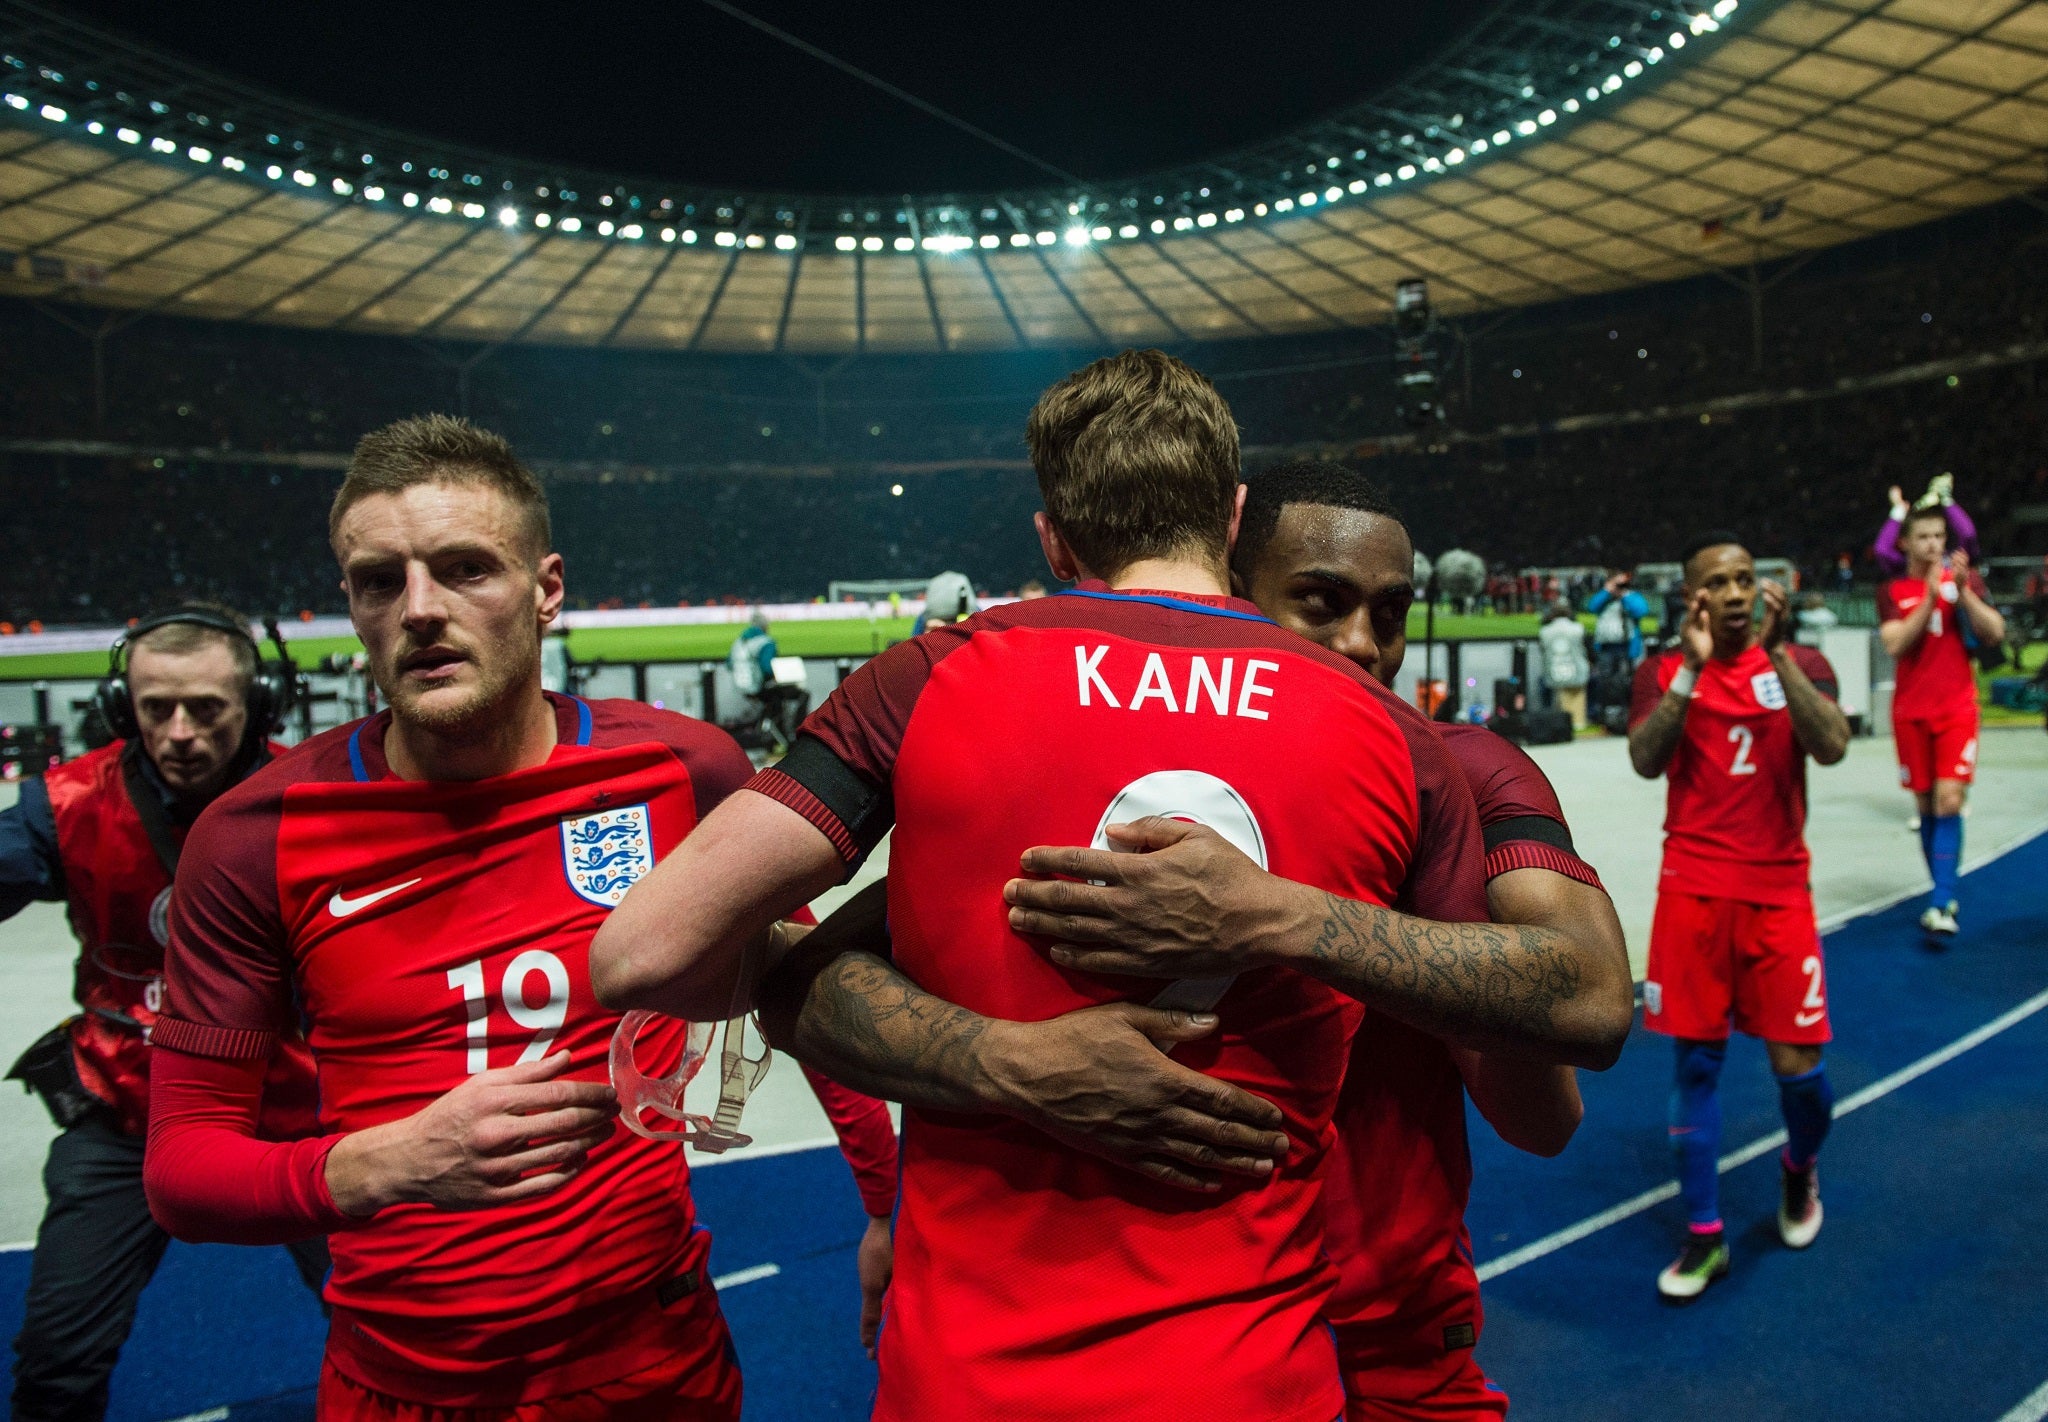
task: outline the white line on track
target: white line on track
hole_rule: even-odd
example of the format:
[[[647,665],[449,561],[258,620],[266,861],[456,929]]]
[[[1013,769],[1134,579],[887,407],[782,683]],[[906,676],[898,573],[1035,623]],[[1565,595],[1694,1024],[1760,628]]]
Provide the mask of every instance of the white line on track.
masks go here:
[[[1997,1422],[2039,1422],[2048,1415],[2048,1383],[2044,1383],[2009,1412],[2003,1415]]]
[[[828,1136],[769,1145],[743,1147],[731,1153],[705,1154],[691,1150],[690,1168],[694,1171],[719,1165],[837,1146],[837,1137]]]
[[[778,1276],[781,1272],[779,1264],[765,1263],[714,1277],[713,1282],[714,1289],[723,1290]]]
[[[185,1415],[169,1420],[169,1422],[224,1422],[231,1416],[231,1408],[222,1406],[203,1411]]]
[[[1929,892],[1930,884],[1924,880],[1911,887],[1884,895],[1819,920],[1818,927],[1822,934],[1830,933],[1854,919],[1882,912],[1907,900]],[[1974,873],[2048,831],[2048,819],[2029,827],[2001,844],[1980,859],[1972,859],[1965,874]]]
[[[1875,1102],[2047,1008],[2047,989],[1954,1041],[1848,1096],[1834,1107],[1836,1120]],[[1483,1283],[1535,1261],[1677,1196],[1679,1187],[1671,1181],[1622,1202],[1530,1244],[1484,1263],[1476,1272]],[[1724,1174],[1783,1146],[1788,1138],[1782,1129],[1754,1141],[1719,1159],[1717,1170]],[[2043,1409],[2028,1415],[2023,1410],[2000,1422],[2037,1422],[2048,1414],[2048,1386],[2039,1395]]]

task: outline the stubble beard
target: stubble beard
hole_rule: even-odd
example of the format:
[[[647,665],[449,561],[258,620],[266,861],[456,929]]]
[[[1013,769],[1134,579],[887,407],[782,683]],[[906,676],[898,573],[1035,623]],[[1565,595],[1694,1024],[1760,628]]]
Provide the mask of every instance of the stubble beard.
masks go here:
[[[486,740],[512,718],[511,701],[525,681],[538,672],[540,661],[538,645],[530,649],[510,650],[488,662],[475,660],[468,662],[477,678],[464,695],[450,696],[441,690],[416,691],[409,688],[402,677],[395,678],[401,694],[385,693],[395,719],[436,739],[460,743]]]

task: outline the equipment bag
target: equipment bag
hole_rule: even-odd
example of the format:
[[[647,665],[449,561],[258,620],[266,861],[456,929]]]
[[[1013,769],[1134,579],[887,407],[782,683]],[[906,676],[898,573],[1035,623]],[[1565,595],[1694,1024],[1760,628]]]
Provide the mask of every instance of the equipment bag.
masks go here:
[[[5,1079],[23,1081],[24,1089],[40,1096],[58,1127],[69,1130],[105,1108],[103,1103],[82,1084],[77,1071],[69,1029],[74,1017],[54,1028],[35,1041],[10,1068]]]

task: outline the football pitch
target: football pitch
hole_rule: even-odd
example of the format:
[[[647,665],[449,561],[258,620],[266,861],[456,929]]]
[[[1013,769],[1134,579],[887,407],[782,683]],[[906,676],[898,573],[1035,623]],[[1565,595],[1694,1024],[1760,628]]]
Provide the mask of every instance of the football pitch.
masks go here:
[[[579,629],[568,634],[571,655],[579,661],[621,663],[723,660],[744,623]],[[899,618],[777,621],[771,628],[782,654],[811,657],[870,656],[911,635],[913,619]],[[0,677],[12,680],[31,678],[68,679],[101,675],[105,668],[105,655],[88,651],[0,656]],[[1441,638],[1533,637],[1539,625],[1536,615],[1462,615],[1438,614],[1435,633]],[[333,654],[349,655],[361,649],[354,637],[290,640],[290,626],[284,627],[290,649],[301,665],[307,668]],[[1425,618],[1418,612],[1410,618],[1410,637],[1422,637]]]

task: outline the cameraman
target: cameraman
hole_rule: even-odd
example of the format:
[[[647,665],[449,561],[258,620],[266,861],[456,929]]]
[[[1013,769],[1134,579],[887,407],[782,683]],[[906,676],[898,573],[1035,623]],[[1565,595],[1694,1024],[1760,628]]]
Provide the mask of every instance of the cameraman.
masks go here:
[[[64,900],[79,946],[73,993],[82,1011],[33,1044],[8,1074],[42,1095],[62,1132],[51,1144],[44,1173],[47,1204],[34,1251],[23,1327],[16,1339],[12,1415],[20,1422],[101,1418],[107,1406],[109,1378],[169,1237],[151,1217],[143,1186],[150,1032],[161,1004],[173,873],[186,831],[201,810],[272,757],[265,735],[282,718],[289,684],[263,668],[246,624],[224,608],[195,604],[146,620],[116,644],[94,704],[121,739],[21,784],[19,801],[0,815],[0,918],[10,917],[34,900]],[[316,1127],[312,1060],[302,1041],[280,1055],[266,1088],[262,1126],[268,1136],[310,1134]],[[301,1275],[317,1294],[328,1265],[323,1241],[292,1249]]]
[[[1590,715],[1595,721],[1605,722],[1607,708],[1627,708],[1634,669],[1642,656],[1643,644],[1640,623],[1649,614],[1649,604],[1642,594],[1634,590],[1632,573],[1617,571],[1610,574],[1601,590],[1593,595],[1586,607],[1595,617],[1594,638],[1595,656],[1590,699]]]

